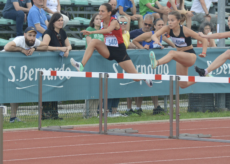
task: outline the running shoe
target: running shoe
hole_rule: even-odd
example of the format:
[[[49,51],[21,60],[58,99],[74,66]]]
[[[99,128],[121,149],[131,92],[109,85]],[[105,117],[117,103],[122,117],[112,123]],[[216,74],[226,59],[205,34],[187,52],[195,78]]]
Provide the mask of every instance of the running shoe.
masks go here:
[[[72,66],[76,68],[78,72],[79,70],[80,72],[84,70],[84,68],[81,62],[76,62],[72,57],[70,60]]]
[[[205,75],[205,69],[202,69],[196,66],[195,65],[195,70],[199,75],[204,77]]]
[[[18,122],[22,122],[19,118],[15,117],[11,118],[10,119],[10,123],[13,123],[17,121]]]
[[[153,51],[152,50],[149,54],[150,62],[151,60],[151,65],[152,69],[155,69],[157,66],[157,61],[155,57],[155,55]]]
[[[136,112],[133,111],[133,109],[129,109],[131,110],[125,112],[126,115],[130,115]]]
[[[145,82],[149,87],[152,87],[153,83],[152,80],[148,79],[146,79]]]
[[[141,108],[137,110],[135,110],[135,113],[141,116],[141,115],[143,112],[142,108]]]

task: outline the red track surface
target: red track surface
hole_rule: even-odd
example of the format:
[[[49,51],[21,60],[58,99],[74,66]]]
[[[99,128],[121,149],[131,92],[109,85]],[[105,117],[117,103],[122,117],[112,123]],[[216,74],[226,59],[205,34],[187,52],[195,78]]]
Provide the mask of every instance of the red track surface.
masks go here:
[[[197,141],[178,140],[137,137],[113,136],[107,135],[85,134],[54,132],[36,131],[18,131],[4,132],[4,164],[71,164],[143,164],[147,163],[174,164],[192,164],[197,163],[206,164],[230,164],[230,144],[226,143],[205,142]],[[230,119],[226,119],[222,120],[187,121],[185,121],[180,123],[180,133],[188,133],[197,134],[195,133],[211,134],[213,139],[221,139],[230,140]],[[160,135],[169,136],[169,123],[145,123],[143,124],[108,125],[108,129],[117,128],[132,128],[139,131],[139,134]],[[83,127],[76,130],[82,130],[97,131],[99,127]]]

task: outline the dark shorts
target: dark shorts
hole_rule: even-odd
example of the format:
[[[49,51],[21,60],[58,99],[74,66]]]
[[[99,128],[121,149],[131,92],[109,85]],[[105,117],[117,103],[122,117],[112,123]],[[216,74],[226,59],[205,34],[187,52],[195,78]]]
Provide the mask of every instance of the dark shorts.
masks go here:
[[[195,49],[190,49],[183,52],[193,53],[195,54],[197,53],[193,50]]]
[[[110,60],[116,60],[118,64],[119,63],[127,60],[130,60],[130,58],[127,53],[126,48],[124,44],[124,43],[120,44],[119,43],[118,47],[114,47],[108,46],[107,47],[110,53],[110,54],[109,58],[106,59]]]

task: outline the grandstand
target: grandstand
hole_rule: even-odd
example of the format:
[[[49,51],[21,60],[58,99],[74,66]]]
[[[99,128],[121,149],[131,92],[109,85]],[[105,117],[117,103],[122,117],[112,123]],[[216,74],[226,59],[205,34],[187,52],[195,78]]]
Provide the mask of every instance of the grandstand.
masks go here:
[[[69,37],[70,42],[73,47],[73,49],[84,49],[85,43],[86,42],[80,31],[87,28],[89,25],[90,19],[93,14],[98,11],[99,6],[103,3],[108,2],[107,0],[60,0],[60,2],[62,9],[69,12],[72,18],[68,23],[65,29]],[[0,42],[0,47],[2,47],[8,42],[10,38],[14,38],[16,33],[15,21],[1,17],[0,20],[0,33],[1,37]],[[192,28],[194,31],[198,31],[199,25],[199,23],[195,21],[192,21]],[[185,0],[185,6],[188,10],[191,8],[193,0]],[[131,24],[131,30],[139,28],[138,27],[138,22],[136,21],[132,21]],[[0,12],[2,12],[2,10],[6,2],[6,0],[0,0]],[[168,0],[159,0],[161,5],[166,6],[166,4]],[[137,8],[137,12],[139,12],[139,0],[135,0],[135,3]],[[210,10],[212,10],[212,12],[216,12],[216,6],[212,5]],[[225,43],[226,45],[230,45],[230,41],[226,38]],[[228,23],[227,18],[228,14],[226,14],[226,30],[228,30],[227,21]],[[193,46],[196,46],[197,41],[193,39]],[[28,24],[24,24],[24,28],[26,28]],[[127,12],[130,13],[130,11]],[[164,45],[166,45],[165,42]]]

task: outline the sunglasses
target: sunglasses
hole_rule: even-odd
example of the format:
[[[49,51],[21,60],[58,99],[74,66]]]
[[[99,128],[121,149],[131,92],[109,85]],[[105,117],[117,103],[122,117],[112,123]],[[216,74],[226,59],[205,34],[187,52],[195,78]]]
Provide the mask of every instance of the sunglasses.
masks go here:
[[[123,25],[127,25],[127,22],[119,22],[120,25],[125,24]]]
[[[146,26],[152,27],[151,26],[153,25],[145,23],[143,24]]]
[[[57,34],[57,37],[60,42],[61,40],[61,35],[59,34]]]

